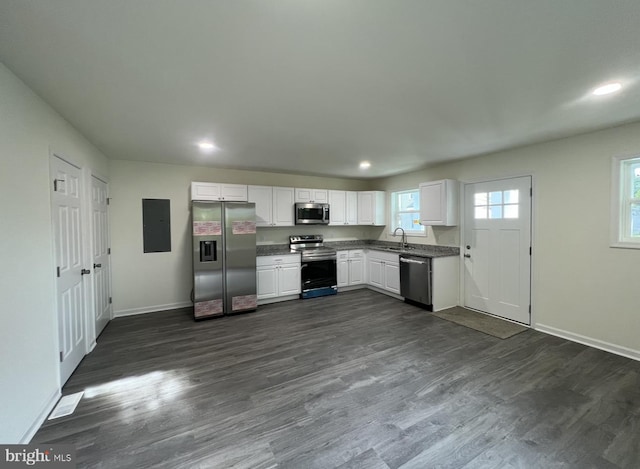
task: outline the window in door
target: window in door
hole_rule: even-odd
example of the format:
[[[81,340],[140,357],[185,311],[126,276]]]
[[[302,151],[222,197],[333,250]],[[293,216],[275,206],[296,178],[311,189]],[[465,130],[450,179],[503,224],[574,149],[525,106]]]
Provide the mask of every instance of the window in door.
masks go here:
[[[474,194],[474,219],[515,219],[519,218],[519,205],[520,195],[518,189],[509,189],[511,190],[484,192],[479,192]]]
[[[611,246],[615,247],[640,248],[640,157],[618,157],[613,159],[612,180],[612,235]]]
[[[391,215],[390,232],[393,232],[396,228],[400,227],[404,229],[406,235],[417,236],[425,236],[425,227],[420,224],[420,195],[418,189],[391,192]]]

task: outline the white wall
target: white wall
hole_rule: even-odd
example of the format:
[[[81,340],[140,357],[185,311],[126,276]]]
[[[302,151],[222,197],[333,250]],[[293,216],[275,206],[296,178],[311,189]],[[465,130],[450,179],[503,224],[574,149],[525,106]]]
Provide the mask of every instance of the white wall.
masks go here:
[[[277,186],[361,190],[369,189],[366,181],[335,178],[326,178],[254,171],[249,171],[113,160],[110,163],[111,193],[112,199],[110,209],[112,232],[113,302],[115,315],[134,314],[190,305],[190,295],[192,284],[191,237],[189,228],[190,206],[190,182],[195,181],[221,182]],[[171,204],[171,225],[172,251],[164,253],[143,253],[142,226],[142,198],[156,198],[169,199]],[[307,227],[258,228],[257,239],[259,244],[276,244],[287,243],[290,234],[323,232],[327,240],[369,238],[372,228],[328,227],[311,229]]]
[[[640,155],[640,123],[615,128],[551,142],[436,166],[412,173],[376,181],[377,188],[389,190],[417,187],[419,182],[447,178],[469,181],[530,174],[534,175],[533,276],[533,319],[537,328],[605,348],[640,359],[640,289],[636,287],[640,262],[640,250],[609,248],[610,212],[610,168],[613,155]],[[433,228],[423,242],[434,244],[449,244],[448,239],[459,239],[458,228]],[[448,242],[440,242],[440,238],[446,238]]]
[[[98,173],[106,176],[108,170],[106,158],[4,66],[0,63],[0,214],[0,255],[2,269],[0,283],[0,443],[15,443],[26,440],[37,427],[37,423],[50,408],[59,391],[57,325],[55,314],[55,291],[53,245],[51,225],[49,160],[50,150],[59,152],[83,167],[93,168]]]

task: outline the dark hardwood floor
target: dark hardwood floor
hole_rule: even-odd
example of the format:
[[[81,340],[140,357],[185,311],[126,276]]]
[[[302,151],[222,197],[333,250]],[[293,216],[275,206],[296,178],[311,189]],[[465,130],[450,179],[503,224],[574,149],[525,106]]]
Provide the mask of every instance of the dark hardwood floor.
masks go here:
[[[424,310],[364,289],[328,297],[264,306],[254,313],[195,323],[187,309],[112,320],[98,340],[97,349],[86,357],[64,388],[64,394],[86,391],[74,415],[45,423],[32,442],[75,444],[80,467],[103,468],[440,468],[640,468],[640,363],[531,330],[503,341],[432,316]]]

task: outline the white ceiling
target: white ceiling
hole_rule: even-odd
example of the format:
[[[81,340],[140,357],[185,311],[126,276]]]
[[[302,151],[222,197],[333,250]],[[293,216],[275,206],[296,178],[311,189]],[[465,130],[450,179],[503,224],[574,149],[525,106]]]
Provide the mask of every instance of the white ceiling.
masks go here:
[[[406,172],[430,163],[471,156],[611,126],[640,119],[640,0],[71,0],[0,0],[0,60],[111,158],[282,171],[352,177],[376,177]],[[616,79],[626,85],[621,93],[596,99],[588,94],[594,86]],[[221,150],[207,156],[194,146],[202,138],[212,138]],[[356,167],[361,160],[372,161],[368,173]]]

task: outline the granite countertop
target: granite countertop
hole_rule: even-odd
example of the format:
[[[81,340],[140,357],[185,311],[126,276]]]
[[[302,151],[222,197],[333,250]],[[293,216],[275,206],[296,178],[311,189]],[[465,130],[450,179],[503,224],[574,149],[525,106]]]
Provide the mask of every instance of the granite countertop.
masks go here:
[[[293,254],[290,249],[288,244],[274,244],[272,245],[257,245],[256,250],[257,256],[265,256],[278,255]]]
[[[408,247],[404,249],[399,249],[400,242],[393,242],[372,240],[368,240],[358,241],[332,242],[327,242],[324,244],[337,250],[360,249],[369,249],[386,252],[392,252],[400,254],[409,254],[417,256],[430,258],[458,256],[460,252],[459,247],[429,245],[408,243]]]
[[[430,258],[458,256],[460,251],[458,247],[415,244],[409,243],[407,249],[399,250],[399,242],[394,242],[371,240],[354,240],[350,241],[324,242],[325,246],[333,248],[337,250],[364,249],[371,249],[386,252],[392,252],[400,254],[409,254],[417,256]],[[257,256],[263,256],[292,254],[288,244],[257,245]]]

